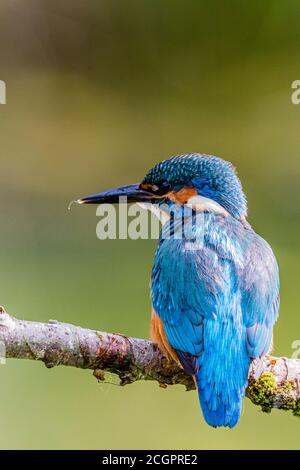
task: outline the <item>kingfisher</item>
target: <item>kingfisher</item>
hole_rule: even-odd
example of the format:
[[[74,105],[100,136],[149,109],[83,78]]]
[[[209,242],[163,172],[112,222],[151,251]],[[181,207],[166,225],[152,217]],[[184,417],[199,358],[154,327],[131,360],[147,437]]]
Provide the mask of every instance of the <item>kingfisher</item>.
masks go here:
[[[152,312],[150,332],[152,340],[157,344],[167,358],[177,361],[184,370],[194,378],[204,419],[212,427],[234,427],[239,421],[246,389],[250,364],[253,359],[267,355],[272,347],[273,328],[278,316],[279,306],[279,273],[276,259],[269,244],[254,231],[247,220],[247,200],[234,167],[231,163],[218,157],[204,154],[194,153],[174,156],[155,165],[139,183],[89,195],[78,200],[80,204],[118,203],[125,195],[128,203],[141,203],[157,211],[169,209],[169,236],[163,236],[163,226],[155,256],[151,279]],[[190,225],[193,236],[202,242],[194,245],[184,232],[180,238],[174,229],[182,218],[183,210],[187,207],[191,209],[190,220],[197,220]]]

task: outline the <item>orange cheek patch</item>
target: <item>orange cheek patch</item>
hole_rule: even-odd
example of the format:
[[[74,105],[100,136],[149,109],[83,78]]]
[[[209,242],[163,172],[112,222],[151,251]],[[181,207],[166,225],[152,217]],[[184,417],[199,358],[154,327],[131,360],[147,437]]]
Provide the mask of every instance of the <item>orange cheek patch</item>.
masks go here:
[[[183,188],[179,191],[175,193],[170,191],[167,195],[167,196],[170,200],[178,204],[185,204],[191,197],[199,195],[194,187],[188,187],[188,186]]]

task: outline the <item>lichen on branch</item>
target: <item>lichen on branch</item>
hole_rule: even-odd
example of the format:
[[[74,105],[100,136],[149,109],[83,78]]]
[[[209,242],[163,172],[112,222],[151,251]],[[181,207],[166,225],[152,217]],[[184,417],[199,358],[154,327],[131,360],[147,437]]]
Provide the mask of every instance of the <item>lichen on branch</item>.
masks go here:
[[[187,375],[177,364],[166,359],[155,344],[147,340],[129,337],[124,335],[101,332],[51,320],[46,323],[20,320],[8,314],[3,307],[0,307],[0,343],[3,360],[7,358],[28,359],[42,361],[48,368],[61,365],[93,370],[97,381],[104,381],[106,371],[119,375],[121,385],[126,385],[139,380],[149,380],[156,381],[164,388],[168,385],[179,384],[184,385],[187,390],[195,389],[194,381],[191,376]],[[270,412],[272,408],[292,411],[295,416],[300,416],[300,360],[267,356],[252,361],[249,372],[249,383],[246,394],[253,403],[261,407],[263,411]]]

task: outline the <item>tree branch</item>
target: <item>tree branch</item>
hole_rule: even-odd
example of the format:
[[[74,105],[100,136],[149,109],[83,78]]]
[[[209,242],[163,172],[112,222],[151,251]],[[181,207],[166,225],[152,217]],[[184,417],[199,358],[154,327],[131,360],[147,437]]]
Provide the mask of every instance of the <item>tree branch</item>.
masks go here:
[[[163,387],[174,384],[182,384],[189,390],[195,389],[193,379],[184,372],[177,364],[166,359],[155,344],[146,340],[129,337],[119,334],[101,332],[51,320],[47,323],[19,320],[5,312],[4,308],[0,308],[0,359],[2,363],[8,358],[29,359],[43,361],[47,368],[62,365],[94,370],[95,377],[99,380],[104,380],[105,371],[119,375],[121,385],[125,385],[138,380],[155,380]],[[262,407],[263,411],[269,411],[273,408],[291,410],[295,415],[300,416],[300,360],[283,358],[267,357],[252,361],[249,372],[249,384],[247,390],[247,395],[253,403]]]

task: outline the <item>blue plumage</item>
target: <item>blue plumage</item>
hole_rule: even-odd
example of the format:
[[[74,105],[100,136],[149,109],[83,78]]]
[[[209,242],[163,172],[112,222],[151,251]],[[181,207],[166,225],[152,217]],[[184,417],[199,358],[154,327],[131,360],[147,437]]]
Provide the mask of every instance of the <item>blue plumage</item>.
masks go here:
[[[225,218],[222,214],[204,212],[203,227],[194,226],[195,234],[201,230],[204,234],[203,245],[195,250],[187,249],[187,240],[173,238],[161,239],[156,253],[152,276],[152,298],[154,309],[162,321],[169,344],[178,352],[179,359],[188,373],[195,373],[200,401],[205,420],[212,426],[234,426],[238,422],[247,383],[248,372],[251,358],[266,354],[270,348],[273,326],[277,318],[279,301],[279,281],[277,264],[270,246],[245,222],[246,202],[239,181],[231,165],[219,159],[192,155],[173,159],[165,162],[167,166],[176,162],[175,182],[169,168],[154,169],[146,178],[153,183],[167,179],[178,186],[194,186],[200,196],[219,195],[213,199],[222,204],[229,213]],[[198,186],[192,183],[200,180],[206,184]],[[196,169],[197,174],[193,173],[194,161]],[[236,191],[229,191],[231,184]]]
[[[242,190],[241,184],[235,173],[234,168],[231,163],[224,160],[218,157],[199,154],[186,154],[172,157],[159,163],[148,172],[143,181],[144,183],[159,184],[167,180],[171,185],[174,192],[178,191],[187,184],[195,187],[201,195],[215,200],[234,216],[238,217],[245,216],[247,212],[247,205],[246,198]]]
[[[153,314],[151,325],[152,337],[167,354],[178,359],[186,372],[195,376],[201,406],[205,420],[212,426],[234,426],[238,422],[244,397],[251,358],[265,355],[269,350],[272,341],[273,327],[278,315],[279,303],[279,277],[277,263],[269,245],[254,232],[246,220],[247,212],[247,202],[233,165],[217,157],[198,154],[188,154],[173,157],[158,164],[148,172],[140,185],[136,184],[90,195],[77,201],[82,204],[116,203],[126,195],[128,202],[146,202],[156,206],[165,213],[169,212],[170,220],[164,224],[155,258],[152,275],[152,290]],[[186,223],[182,228],[182,217]]]

